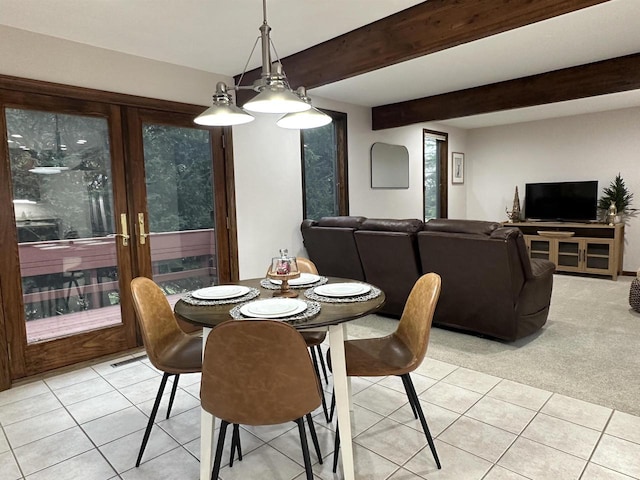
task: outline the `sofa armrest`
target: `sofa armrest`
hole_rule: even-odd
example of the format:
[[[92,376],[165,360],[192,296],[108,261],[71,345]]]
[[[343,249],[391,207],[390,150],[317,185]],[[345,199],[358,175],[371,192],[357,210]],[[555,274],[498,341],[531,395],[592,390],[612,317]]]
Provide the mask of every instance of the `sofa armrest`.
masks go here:
[[[531,270],[533,279],[544,278],[553,274],[555,271],[556,267],[554,263],[550,261],[542,259],[531,259]]]

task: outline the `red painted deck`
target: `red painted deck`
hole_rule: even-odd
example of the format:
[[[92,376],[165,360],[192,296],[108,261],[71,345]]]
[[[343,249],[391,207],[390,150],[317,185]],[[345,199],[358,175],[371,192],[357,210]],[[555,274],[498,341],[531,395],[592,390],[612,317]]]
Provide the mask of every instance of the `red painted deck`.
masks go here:
[[[49,317],[26,321],[28,343],[72,335],[79,332],[107,327],[121,322],[120,305],[110,305],[105,294],[119,291],[118,281],[112,275],[117,266],[115,237],[101,237],[25,243],[18,244],[22,278],[35,277],[31,281],[31,292],[23,295],[24,305],[33,305]],[[210,263],[215,264],[215,238],[213,229],[151,234],[149,238],[153,264],[154,280],[159,283],[189,278],[215,278],[216,270]],[[194,269],[167,272],[159,267],[164,262],[188,257],[198,257],[203,259]],[[71,297],[83,297],[87,302],[88,310],[55,315],[56,310],[69,312],[68,308],[59,309]]]

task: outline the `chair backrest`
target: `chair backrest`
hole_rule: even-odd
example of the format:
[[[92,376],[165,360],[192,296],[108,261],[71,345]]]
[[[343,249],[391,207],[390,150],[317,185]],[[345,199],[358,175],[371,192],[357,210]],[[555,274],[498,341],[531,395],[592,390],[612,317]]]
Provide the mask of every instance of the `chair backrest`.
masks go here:
[[[422,361],[426,353],[429,340],[432,322],[441,287],[441,280],[439,275],[435,273],[429,273],[421,276],[416,282],[408,297],[404,310],[395,334],[409,348],[413,355],[411,369],[412,370],[418,367]]]
[[[316,409],[321,403],[320,388],[305,342],[300,333],[291,326],[282,322],[267,320],[232,320],[219,325],[212,330],[206,341],[200,394],[202,407],[213,415],[229,422],[248,425],[270,425],[295,420]]]
[[[142,334],[143,340],[148,357],[152,364],[157,368],[164,371],[166,367],[163,361],[163,355],[173,345],[186,335],[179,327],[171,307],[162,290],[153,280],[143,277],[136,277],[131,282],[131,290],[135,309]]]
[[[301,273],[309,273],[318,275],[318,271],[314,263],[310,260],[306,258],[302,257],[296,257],[298,268]]]

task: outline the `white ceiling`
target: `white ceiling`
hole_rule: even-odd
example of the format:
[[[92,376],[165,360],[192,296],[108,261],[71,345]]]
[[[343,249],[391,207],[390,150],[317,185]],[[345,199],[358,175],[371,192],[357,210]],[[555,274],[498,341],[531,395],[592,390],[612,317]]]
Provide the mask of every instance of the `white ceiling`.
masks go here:
[[[611,0],[602,4],[389,67],[311,90],[311,95],[368,106],[379,105],[417,98],[640,52],[640,0]],[[232,76],[243,71],[262,22],[262,0],[0,0],[0,24],[153,59]],[[281,58],[414,5],[421,0],[268,0],[268,22],[272,29],[272,39]],[[465,128],[471,128],[636,106],[640,106],[640,90],[624,93],[464,118],[442,122]],[[259,46],[249,62],[249,69],[260,66]]]

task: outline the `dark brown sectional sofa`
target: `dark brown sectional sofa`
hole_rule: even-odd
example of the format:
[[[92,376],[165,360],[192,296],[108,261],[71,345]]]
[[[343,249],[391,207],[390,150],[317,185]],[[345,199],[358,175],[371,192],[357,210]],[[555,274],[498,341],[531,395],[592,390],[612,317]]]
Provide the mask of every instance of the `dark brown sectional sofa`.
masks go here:
[[[371,219],[363,217],[345,216],[302,221],[301,231],[309,257],[316,265],[321,274],[363,280],[380,287],[386,293],[387,301],[380,313],[399,318],[409,293],[417,278],[424,273],[435,272],[442,277],[442,288],[433,323],[509,341],[524,337],[540,329],[546,322],[549,310],[555,264],[543,260],[529,259],[522,234],[516,227],[501,227],[500,223],[470,220],[434,219],[425,223],[416,219]]]

